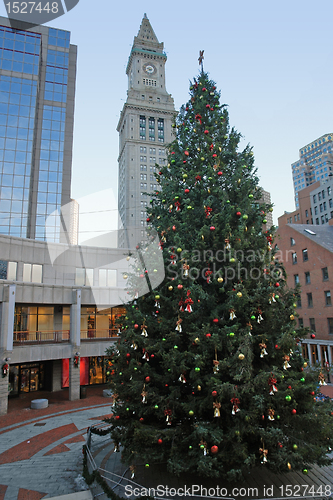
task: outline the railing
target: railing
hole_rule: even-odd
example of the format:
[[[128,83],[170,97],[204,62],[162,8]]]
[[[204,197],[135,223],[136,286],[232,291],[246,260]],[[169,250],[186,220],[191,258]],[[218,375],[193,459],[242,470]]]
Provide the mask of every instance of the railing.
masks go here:
[[[13,340],[14,344],[26,344],[55,343],[70,342],[70,330],[51,330],[49,331],[14,331],[13,336]]]
[[[111,328],[107,329],[97,329],[81,330],[81,339],[82,341],[103,340],[109,340],[110,338],[114,338],[118,336],[118,329],[116,328]]]

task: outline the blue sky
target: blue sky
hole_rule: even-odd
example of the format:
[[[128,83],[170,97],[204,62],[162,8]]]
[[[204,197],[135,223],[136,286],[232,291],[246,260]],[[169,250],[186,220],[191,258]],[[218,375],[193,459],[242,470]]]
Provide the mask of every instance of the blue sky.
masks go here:
[[[198,51],[205,49],[204,67],[222,93],[221,101],[229,105],[230,122],[244,137],[244,142],[253,145],[259,175],[262,187],[271,192],[275,221],[285,211],[294,210],[293,190],[290,164],[298,159],[298,149],[322,135],[333,131],[332,70],[333,45],[331,31],[333,8],[331,0],[323,0],[319,3],[306,0],[278,1],[248,0],[209,2],[171,0],[167,2],[149,1],[113,2],[109,0],[80,0],[78,6],[62,17],[52,22],[52,26],[71,31],[71,43],[78,45],[78,63],[74,138],[72,196],[77,199],[107,188],[116,189],[117,179],[118,134],[116,128],[120,112],[126,99],[127,81],[125,70],[133,39],[137,33],[145,11],[159,40],[163,41],[168,58],[166,66],[166,84],[175,101],[176,110],[188,99],[188,81],[198,73]],[[7,15],[2,3],[0,14]],[[85,230],[83,215],[80,230]]]

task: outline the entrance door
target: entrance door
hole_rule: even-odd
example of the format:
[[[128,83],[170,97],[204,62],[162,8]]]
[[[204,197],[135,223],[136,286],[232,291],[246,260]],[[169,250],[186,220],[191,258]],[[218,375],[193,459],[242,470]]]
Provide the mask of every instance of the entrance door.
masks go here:
[[[38,390],[39,386],[39,368],[37,367],[35,368],[31,368],[30,371],[30,392],[33,392]]]
[[[30,369],[28,368],[21,368],[20,373],[20,392],[29,392],[30,390]]]

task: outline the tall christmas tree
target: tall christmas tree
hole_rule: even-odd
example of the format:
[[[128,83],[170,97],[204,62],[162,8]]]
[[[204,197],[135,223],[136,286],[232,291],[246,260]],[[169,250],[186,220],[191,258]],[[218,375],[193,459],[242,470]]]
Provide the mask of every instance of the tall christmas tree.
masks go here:
[[[148,238],[157,230],[166,271],[164,282],[141,297],[140,290],[148,272],[139,258],[134,274],[128,278],[134,301],[128,306],[120,339],[113,352],[112,386],[115,398],[111,437],[122,446],[123,461],[132,465],[137,462],[148,464],[166,462],[169,470],[177,474],[188,471],[212,477],[238,478],[244,471],[261,464],[276,471],[304,469],[310,463],[327,464],[332,417],[330,405],[314,401],[319,375],[311,371],[302,357],[295,316],[295,291],[287,289],[283,267],[277,258],[271,233],[262,230],[266,214],[271,207],[260,203],[261,193],[250,146],[239,151],[240,134],[229,126],[227,106],[220,103],[220,94],[204,70],[190,85],[190,99],[181,109],[175,125],[176,138],[169,148],[168,163],[155,175],[161,188],[152,197],[148,218]],[[153,252],[149,257],[150,269],[158,256]]]

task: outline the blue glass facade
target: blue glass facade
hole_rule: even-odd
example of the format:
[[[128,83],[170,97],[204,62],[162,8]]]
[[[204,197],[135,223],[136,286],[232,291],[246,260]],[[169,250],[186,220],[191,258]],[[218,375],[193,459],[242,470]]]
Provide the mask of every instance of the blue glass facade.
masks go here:
[[[45,240],[45,225],[47,217],[70,199],[70,186],[63,187],[64,161],[64,151],[65,143],[72,145],[74,98],[74,83],[71,87],[71,106],[68,105],[68,84],[70,41],[70,32],[44,27],[37,27],[32,31],[24,31],[5,26],[0,26],[0,233],[20,237],[32,237],[41,240]],[[60,229],[56,217],[47,227],[47,237],[49,241],[59,241]],[[72,122],[65,139],[65,125],[68,109],[72,110]],[[70,173],[70,158],[67,162],[65,171]]]

